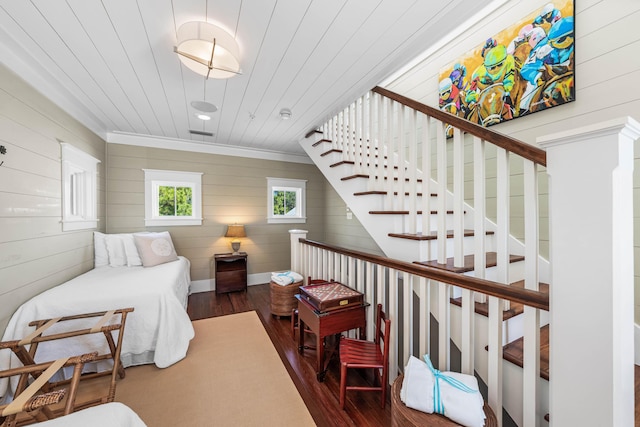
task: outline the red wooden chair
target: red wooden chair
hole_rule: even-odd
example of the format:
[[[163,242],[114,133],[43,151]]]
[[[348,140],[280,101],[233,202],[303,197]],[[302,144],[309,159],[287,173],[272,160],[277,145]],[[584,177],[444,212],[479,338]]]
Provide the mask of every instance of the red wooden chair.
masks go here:
[[[389,361],[389,347],[388,343],[390,332],[390,321],[382,310],[382,305],[378,303],[376,313],[376,321],[375,338],[374,342],[343,337],[340,342],[340,365],[341,369],[340,388],[340,407],[344,410],[346,393],[347,390],[368,391],[381,391],[381,405],[384,409],[386,402]],[[347,373],[349,368],[373,368],[375,379],[378,382],[379,386],[347,386]]]

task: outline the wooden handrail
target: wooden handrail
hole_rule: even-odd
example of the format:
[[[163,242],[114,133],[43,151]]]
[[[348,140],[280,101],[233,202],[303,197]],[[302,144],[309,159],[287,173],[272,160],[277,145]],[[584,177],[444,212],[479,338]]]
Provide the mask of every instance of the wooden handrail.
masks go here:
[[[549,295],[542,292],[519,288],[487,280],[464,275],[436,268],[397,260],[326,244],[308,239],[300,238],[298,242],[316,247],[376,264],[422,277],[446,283],[492,296],[505,299],[543,310],[549,311]]]
[[[402,104],[413,109],[421,112],[440,121],[451,125],[463,131],[476,136],[497,146],[543,166],[546,166],[546,152],[543,150],[526,143],[497,132],[493,131],[447,112],[438,109],[424,104],[381,87],[376,86],[372,91]]]

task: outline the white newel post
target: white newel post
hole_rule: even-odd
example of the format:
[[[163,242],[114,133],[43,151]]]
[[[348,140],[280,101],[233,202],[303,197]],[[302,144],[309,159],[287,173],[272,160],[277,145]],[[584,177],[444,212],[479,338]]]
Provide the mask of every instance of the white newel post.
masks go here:
[[[550,426],[634,426],[634,309],[633,184],[634,142],[640,135],[640,124],[631,118],[622,118],[575,130],[539,138],[538,142],[547,152],[547,169],[549,176],[550,254],[552,267],[550,289]]]
[[[302,254],[302,245],[300,245],[299,240],[301,238],[306,239],[308,231],[307,230],[293,229],[289,231],[290,235],[291,253],[291,265],[290,270],[302,274],[304,277]]]

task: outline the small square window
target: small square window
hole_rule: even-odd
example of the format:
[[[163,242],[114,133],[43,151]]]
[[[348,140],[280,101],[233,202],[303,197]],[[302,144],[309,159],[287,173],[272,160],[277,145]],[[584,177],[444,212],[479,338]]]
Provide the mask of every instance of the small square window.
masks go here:
[[[275,178],[268,178],[268,223],[306,223],[305,201],[306,181],[302,180]]]
[[[145,175],[145,226],[202,225],[201,204],[201,181],[202,173],[156,170],[144,169]]]

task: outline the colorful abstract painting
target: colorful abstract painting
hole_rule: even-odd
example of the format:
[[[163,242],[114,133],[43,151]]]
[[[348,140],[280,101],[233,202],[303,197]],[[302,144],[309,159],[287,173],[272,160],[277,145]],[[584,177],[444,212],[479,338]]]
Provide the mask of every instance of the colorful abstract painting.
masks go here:
[[[556,0],[533,12],[494,36],[489,38],[475,49],[441,70],[439,77],[439,108],[484,126],[488,126],[566,103],[575,100],[574,75],[575,62],[574,41],[574,11],[573,0]]]

